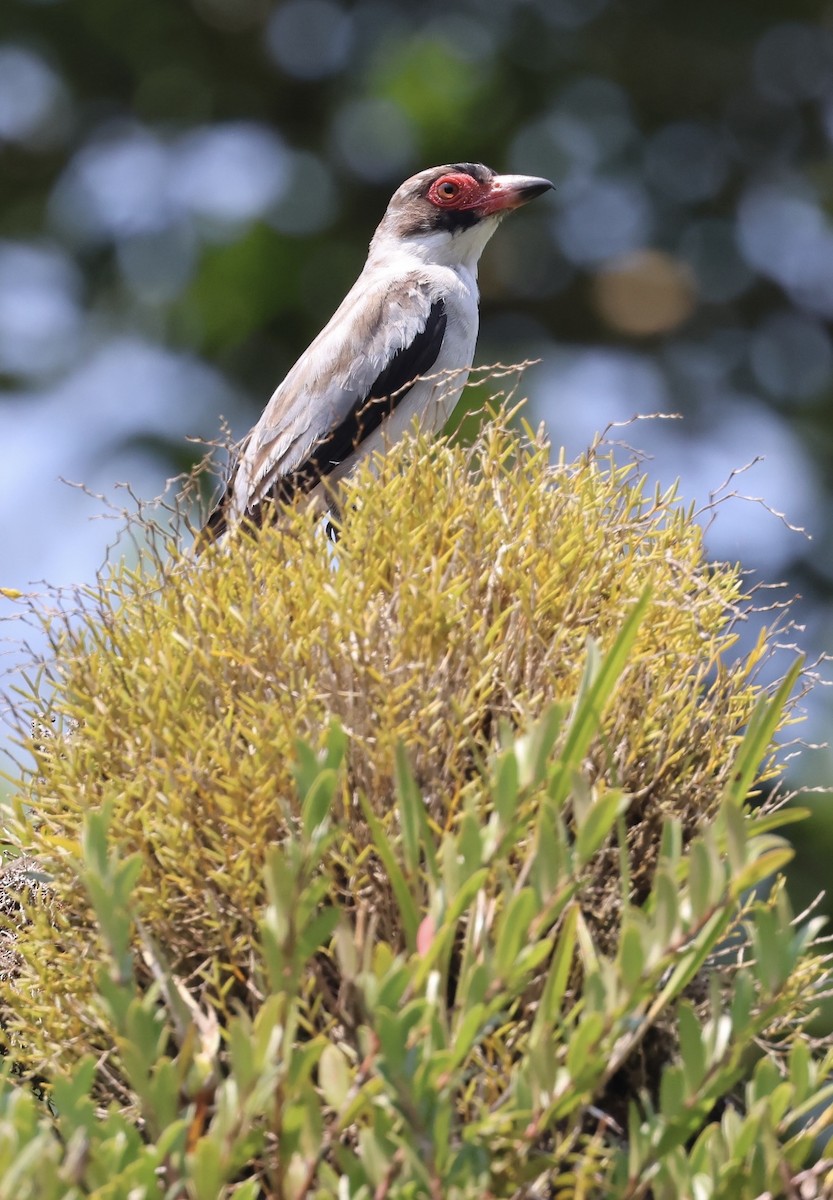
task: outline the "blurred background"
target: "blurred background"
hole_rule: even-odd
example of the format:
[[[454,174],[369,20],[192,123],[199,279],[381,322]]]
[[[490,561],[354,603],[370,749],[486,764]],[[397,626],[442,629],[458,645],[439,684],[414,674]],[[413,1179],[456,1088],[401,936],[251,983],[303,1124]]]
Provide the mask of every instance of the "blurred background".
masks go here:
[[[119,481],[148,498],[201,453],[188,439],[218,437],[221,414],[242,437],[287,369],[333,311],[363,264],[367,243],[393,189],[410,173],[443,161],[482,160],[499,170],[549,176],[558,189],[507,222],[483,255],[480,363],[540,359],[523,377],[534,421],[545,420],[555,446],[575,456],[606,426],[644,413],[679,413],[683,419],[632,424],[621,436],[649,456],[646,472],[703,511],[710,557],[741,561],[759,581],[784,585],[770,600],[801,594],[786,640],[817,659],[833,638],[833,158],[833,4],[823,0],[445,0],[434,2],[307,0],[4,0],[0,6],[0,586],[25,591],[92,580],[115,533],[102,504],[62,479],[117,498]],[[798,901],[828,885],[833,829],[826,799],[818,797],[814,825],[799,828]],[[0,681],[19,669],[23,636],[11,602],[0,598]],[[819,787],[833,780],[829,751],[803,753],[792,783]],[[805,701],[807,740],[826,741],[831,701],[820,687]],[[717,493],[740,493],[712,514],[710,500]]]

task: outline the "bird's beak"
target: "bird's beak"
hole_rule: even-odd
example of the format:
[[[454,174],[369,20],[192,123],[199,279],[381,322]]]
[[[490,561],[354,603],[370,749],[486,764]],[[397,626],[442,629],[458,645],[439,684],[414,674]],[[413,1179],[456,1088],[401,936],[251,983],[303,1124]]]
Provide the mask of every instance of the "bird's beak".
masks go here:
[[[543,178],[518,175],[497,175],[491,180],[485,201],[477,205],[484,214],[488,215],[517,208],[554,187],[550,181]]]

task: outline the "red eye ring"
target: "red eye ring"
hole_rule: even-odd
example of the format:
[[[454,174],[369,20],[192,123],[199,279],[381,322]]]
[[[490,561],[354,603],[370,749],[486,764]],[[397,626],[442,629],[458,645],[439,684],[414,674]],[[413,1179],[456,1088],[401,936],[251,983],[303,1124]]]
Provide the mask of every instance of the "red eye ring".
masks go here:
[[[466,208],[474,206],[479,200],[481,192],[481,187],[473,177],[464,174],[443,175],[432,183],[427,193],[427,199],[433,204],[438,207]]]

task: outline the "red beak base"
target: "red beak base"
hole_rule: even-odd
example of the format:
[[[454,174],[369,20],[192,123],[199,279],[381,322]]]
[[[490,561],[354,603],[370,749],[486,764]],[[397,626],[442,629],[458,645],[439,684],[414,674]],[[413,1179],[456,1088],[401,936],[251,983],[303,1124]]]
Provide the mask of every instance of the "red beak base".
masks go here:
[[[555,186],[545,178],[514,175],[498,175],[491,180],[486,198],[478,206],[484,214],[489,215],[504,211],[510,211],[521,206]]]

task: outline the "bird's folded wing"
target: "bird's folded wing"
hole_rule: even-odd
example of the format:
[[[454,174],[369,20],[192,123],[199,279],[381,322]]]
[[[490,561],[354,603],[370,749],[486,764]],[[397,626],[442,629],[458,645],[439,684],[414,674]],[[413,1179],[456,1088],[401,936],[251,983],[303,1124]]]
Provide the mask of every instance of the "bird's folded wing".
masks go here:
[[[285,377],[244,445],[230,481],[226,500],[231,502],[234,518],[254,516],[259,505],[269,497],[288,499],[297,490],[306,490],[350,455],[363,438],[367,436],[399,402],[416,379],[431,372],[441,349],[447,318],[445,303],[418,277],[400,278],[383,280],[369,291],[361,278],[327,326]]]

